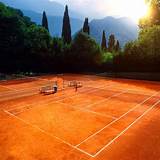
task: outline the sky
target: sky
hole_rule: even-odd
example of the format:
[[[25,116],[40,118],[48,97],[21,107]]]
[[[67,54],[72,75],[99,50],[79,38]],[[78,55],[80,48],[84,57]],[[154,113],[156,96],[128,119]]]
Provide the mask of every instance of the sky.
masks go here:
[[[144,8],[144,0],[49,0],[52,1],[56,1],[59,3],[64,4],[62,5],[68,4],[71,9],[77,11],[78,11],[85,16],[87,16],[93,18],[101,18],[107,16],[115,16],[122,17],[127,16],[136,20],[140,16],[145,13],[141,13],[144,12],[145,12],[146,8]]]

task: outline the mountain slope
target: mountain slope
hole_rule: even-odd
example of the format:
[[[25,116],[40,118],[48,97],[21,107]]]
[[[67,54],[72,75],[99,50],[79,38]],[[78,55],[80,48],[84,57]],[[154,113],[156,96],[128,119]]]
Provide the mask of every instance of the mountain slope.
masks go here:
[[[119,18],[107,17],[103,19],[92,20],[90,23],[91,36],[95,38],[98,43],[102,42],[101,41],[102,33],[104,29],[106,32],[106,34],[107,40],[110,34],[114,34],[117,40],[118,39],[120,42],[121,46],[124,46],[125,43],[129,41],[134,40],[137,38],[138,34],[138,26],[129,19],[124,17],[125,18]]]
[[[49,26],[49,30],[52,36],[59,36],[57,37],[61,36],[62,25],[63,19],[61,16],[53,16],[47,15]],[[42,14],[27,10],[23,10],[24,15],[30,17],[32,21],[38,24],[41,24],[42,16]],[[73,34],[80,30],[82,26],[83,22],[82,20],[74,18],[70,18],[71,24],[72,34]]]
[[[41,13],[45,10],[47,14],[48,18],[49,24],[50,33],[55,36],[59,36],[61,35],[62,23],[62,18],[64,11],[64,6],[56,2],[47,0],[0,0],[9,6],[14,7],[23,10],[24,14],[25,15],[30,17],[32,21],[36,22],[37,24],[41,24],[41,20],[42,16]],[[119,18],[107,17],[103,19],[96,19],[91,21],[90,24],[91,36],[93,36],[96,40],[96,41],[100,43],[101,41],[102,31],[105,30],[106,32],[107,40],[110,34],[115,34],[116,38],[120,41],[121,46],[124,46],[125,43],[131,40],[133,40],[137,38],[138,32],[138,26],[130,20],[127,18]],[[79,29],[80,30],[83,24],[82,20],[73,17],[78,17],[82,18],[82,16],[77,14],[76,12],[71,12],[73,11],[69,10],[71,20],[72,34],[76,33]]]
[[[31,10],[35,12],[41,13],[45,10],[48,15],[59,16],[63,16],[64,10],[64,6],[54,1],[44,0],[1,0],[2,3],[3,1],[3,3],[12,7],[21,9],[22,10]],[[71,10],[69,11],[71,16],[72,15],[73,18],[78,18],[82,19],[83,17],[83,16]]]

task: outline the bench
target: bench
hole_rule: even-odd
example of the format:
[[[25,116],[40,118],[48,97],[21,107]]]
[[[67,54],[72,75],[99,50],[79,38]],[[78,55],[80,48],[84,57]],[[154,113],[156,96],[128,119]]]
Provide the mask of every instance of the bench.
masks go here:
[[[53,92],[52,87],[53,86],[43,86],[42,88],[41,86],[40,93],[41,94],[43,94],[47,92],[47,91],[51,91],[52,90]]]
[[[46,90],[44,93],[44,95],[49,95],[55,93],[53,89],[51,90]]]

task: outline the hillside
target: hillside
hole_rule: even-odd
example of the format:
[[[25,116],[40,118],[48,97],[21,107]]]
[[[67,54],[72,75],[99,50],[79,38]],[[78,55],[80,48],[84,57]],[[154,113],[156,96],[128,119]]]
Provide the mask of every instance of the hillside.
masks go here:
[[[95,38],[98,43],[102,42],[101,41],[102,31],[105,30],[106,32],[106,36],[109,37],[109,35],[113,33],[120,42],[121,46],[124,46],[125,43],[131,40],[135,40],[137,38],[138,32],[138,26],[129,19],[127,18],[118,18],[118,19],[111,17],[107,17],[103,19],[93,20],[90,23],[91,36]],[[51,35],[57,36],[61,36],[62,22],[62,17],[60,16],[52,16],[48,15],[49,28],[50,30]],[[79,19],[74,18],[70,18],[72,31],[72,35],[73,35],[82,28],[83,24],[83,21]],[[31,20],[37,23],[37,24],[41,24],[42,15],[39,13],[38,13],[31,11],[23,10],[24,15],[25,15],[31,18]]]
[[[42,13],[45,10],[46,11],[48,15],[57,16],[63,16],[64,10],[64,6],[59,3],[55,2],[56,1],[42,0],[1,0],[2,3],[3,1],[3,3],[12,7],[21,9],[22,10],[30,10],[38,13]],[[82,19],[83,17],[83,16],[71,10],[70,11],[70,16],[71,14],[73,18],[78,18]]]
[[[63,19],[61,16],[54,16],[48,15],[47,18],[48,16],[49,29],[52,36],[54,35],[55,36],[59,36],[57,37],[61,36],[62,27],[62,23]],[[41,24],[42,16],[42,14],[27,10],[23,10],[24,15],[30,17],[32,21],[38,23],[36,24]],[[83,24],[83,21],[79,19],[74,18],[70,18],[72,31],[72,34],[76,33],[81,28]]]
[[[125,43],[129,41],[134,40],[137,38],[138,32],[138,26],[129,19],[124,17],[125,18],[117,18],[111,17],[107,17],[103,19],[97,19],[93,20],[90,22],[91,34],[96,40],[99,44],[101,42],[101,38],[103,30],[107,31],[106,32],[107,40],[110,34],[115,34],[116,38],[120,41],[121,46],[124,46]]]
[[[64,11],[64,6],[54,1],[40,0],[34,0],[34,4],[32,0],[26,0],[28,1],[22,0],[13,0],[15,1],[7,0],[1,0],[1,1],[10,6],[21,9],[26,16],[30,17],[32,21],[36,22],[37,24],[41,24],[41,20],[42,16],[41,13],[45,10],[47,14],[48,18],[50,32],[52,36],[61,36],[62,23],[62,19]],[[124,46],[125,43],[129,41],[134,40],[137,38],[138,32],[138,26],[129,19],[127,18],[121,18],[107,17],[103,19],[95,19],[90,22],[91,34],[91,36],[95,38],[98,43],[102,42],[101,41],[102,31],[104,30],[106,31],[106,35],[108,38],[110,34],[115,34],[116,38],[120,41],[121,46]],[[72,35],[73,35],[82,28],[83,24],[82,16],[77,13],[72,11],[73,10],[69,10],[70,18],[71,19]]]

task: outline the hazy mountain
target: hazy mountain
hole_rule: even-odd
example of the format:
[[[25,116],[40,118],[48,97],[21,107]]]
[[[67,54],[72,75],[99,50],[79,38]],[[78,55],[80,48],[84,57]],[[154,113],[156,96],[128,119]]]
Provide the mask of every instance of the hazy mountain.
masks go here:
[[[134,40],[137,38],[138,34],[138,26],[134,22],[127,18],[119,18],[107,17],[103,19],[92,20],[90,23],[91,36],[95,38],[98,43],[101,43],[102,33],[105,29],[107,40],[110,34],[114,34],[117,40],[118,39],[120,42],[121,46],[124,46],[125,43],[129,41]],[[47,15],[48,18],[49,28],[51,35],[57,36],[61,36],[62,26],[62,20],[63,20],[61,16],[53,16]],[[41,24],[42,15],[39,13],[35,13],[37,12],[23,10],[24,15],[25,15],[31,18],[32,21],[38,23],[36,24]],[[83,21],[79,19],[71,18],[70,19],[71,23],[72,35],[79,31],[82,27],[83,25]]]
[[[125,43],[129,41],[134,40],[137,38],[138,34],[138,28],[137,24],[136,24],[128,18],[121,18],[107,17],[103,19],[97,19],[93,20],[90,22],[91,36],[95,38],[98,43],[102,42],[101,41],[102,33],[104,29],[106,32],[106,34],[107,40],[110,34],[114,34],[117,40],[118,39],[120,42],[121,46],[124,46]]]
[[[45,10],[48,15],[59,16],[63,16],[64,10],[64,6],[54,1],[44,0],[0,0],[1,2],[5,3],[5,4],[15,8],[18,8],[24,10],[31,10],[35,12],[41,13]],[[82,19],[83,17],[83,16],[71,10],[69,10],[70,16],[71,14],[73,18],[78,18]]]
[[[49,27],[51,34],[55,36],[59,36],[61,35],[62,23],[62,18],[64,11],[64,6],[56,2],[47,0],[0,0],[1,1],[10,6],[13,7],[23,10],[24,14],[25,15],[30,17],[32,21],[36,22],[37,24],[41,24],[41,20],[42,16],[41,13],[45,10],[47,14],[49,23]],[[122,46],[128,41],[136,39],[138,34],[138,26],[129,19],[127,18],[119,18],[107,17],[103,19],[97,19],[93,20],[90,22],[91,34],[96,40],[96,41],[100,43],[101,41],[102,31],[105,30],[106,32],[107,40],[109,36],[109,35],[113,33],[120,42],[121,46]],[[80,30],[83,24],[83,21],[78,18],[72,18],[74,17],[78,17],[82,18],[82,16],[77,14],[77,13],[70,10],[69,9],[70,17],[71,21],[72,33],[73,34]]]
[[[61,36],[62,26],[63,18],[60,16],[53,16],[47,15],[49,27],[49,30],[52,36],[54,35],[55,36],[59,36],[57,37]],[[24,15],[30,17],[32,21],[38,24],[41,24],[42,20],[42,14],[31,11],[29,11],[23,10]],[[70,18],[72,33],[73,34],[80,30],[83,24],[83,21],[79,19],[74,18]]]

